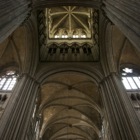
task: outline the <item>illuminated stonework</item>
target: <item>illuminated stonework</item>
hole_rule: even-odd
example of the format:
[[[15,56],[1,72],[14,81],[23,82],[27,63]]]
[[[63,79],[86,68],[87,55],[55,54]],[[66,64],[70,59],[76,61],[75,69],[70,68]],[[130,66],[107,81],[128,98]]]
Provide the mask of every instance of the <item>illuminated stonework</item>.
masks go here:
[[[55,7],[47,9],[46,10],[46,14],[48,18],[47,20],[48,26],[49,38],[64,38],[62,39],[69,38],[91,38],[92,30],[91,25],[92,27],[92,9],[90,8],[85,7],[69,6],[65,6],[61,7]]]
[[[40,56],[40,60],[43,61],[99,61],[99,41],[98,37],[99,33],[99,13],[97,9],[87,7],[69,6],[62,6],[58,7],[53,7],[38,11],[38,22],[39,36]]]

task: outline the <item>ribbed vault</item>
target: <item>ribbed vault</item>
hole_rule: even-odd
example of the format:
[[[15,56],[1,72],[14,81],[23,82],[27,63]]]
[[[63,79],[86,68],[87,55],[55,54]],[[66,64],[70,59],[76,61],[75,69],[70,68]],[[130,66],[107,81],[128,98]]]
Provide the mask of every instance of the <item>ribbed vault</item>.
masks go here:
[[[41,114],[42,123],[41,124],[40,137],[44,140],[48,139],[49,140],[57,140],[55,139],[63,140],[67,139],[71,140],[75,139],[86,140],[98,140],[101,135],[102,122],[101,117],[101,100],[97,87],[90,77],[86,75],[80,73],[72,72],[65,72],[63,73],[55,74],[47,78],[47,79],[46,83],[42,85],[41,90],[41,98],[39,110],[39,114]]]
[[[51,7],[40,10],[37,11],[37,17],[38,23],[39,37],[40,57],[41,61],[99,61],[99,29],[99,10],[92,7],[72,6],[61,6],[57,7]]]

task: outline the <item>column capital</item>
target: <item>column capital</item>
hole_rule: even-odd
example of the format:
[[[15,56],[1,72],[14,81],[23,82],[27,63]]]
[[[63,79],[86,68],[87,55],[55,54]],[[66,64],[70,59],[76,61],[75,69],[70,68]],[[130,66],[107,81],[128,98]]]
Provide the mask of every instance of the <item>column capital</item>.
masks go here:
[[[33,81],[40,86],[40,82],[34,77],[28,73],[23,73],[19,76],[19,80],[20,79],[24,77],[28,77],[29,78]]]
[[[103,83],[109,78],[115,76],[120,77],[118,73],[116,72],[112,72],[107,75],[108,76],[103,77],[103,79],[99,82],[99,86]]]

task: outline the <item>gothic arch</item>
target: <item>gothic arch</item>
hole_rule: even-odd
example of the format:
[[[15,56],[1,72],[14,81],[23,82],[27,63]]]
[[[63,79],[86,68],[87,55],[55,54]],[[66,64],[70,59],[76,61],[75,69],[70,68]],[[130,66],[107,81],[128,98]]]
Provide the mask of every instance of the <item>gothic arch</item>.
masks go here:
[[[64,124],[67,126],[63,127],[62,131],[58,131],[58,130],[52,134],[52,136],[59,135],[63,132],[64,137],[71,137],[70,131],[76,130],[75,134],[78,136],[79,130],[82,135],[82,125],[79,124],[78,129],[76,129],[75,125],[79,123],[79,121],[84,121],[85,118],[85,122],[87,121],[91,122],[93,128],[91,128],[83,122],[83,126],[87,132],[90,131],[93,133],[94,137],[100,137],[101,135],[102,121],[101,119],[103,115],[101,110],[102,110],[101,96],[99,92],[98,91],[98,85],[101,80],[102,76],[102,74],[94,68],[88,72],[88,68],[86,66],[85,71],[80,65],[76,68],[68,67],[71,65],[67,65],[66,68],[61,68],[61,65],[64,67],[65,64],[60,64],[51,67],[55,67],[54,71],[49,66],[50,70],[48,69],[41,70],[40,77],[40,79],[38,74],[37,77],[39,82],[40,80],[41,84],[40,108],[37,112],[38,116],[42,117],[41,118],[40,129],[40,137],[42,137],[42,139],[49,138],[48,132],[50,128],[55,130],[58,127],[62,128],[60,126]],[[67,131],[67,134],[64,133],[67,129],[69,129],[70,121],[72,126],[72,130]],[[87,138],[89,134],[90,133],[86,133]],[[52,113],[52,116],[48,115]],[[69,125],[66,125],[66,122],[69,124]],[[92,132],[93,130],[97,132]],[[58,70],[56,67],[59,67]],[[41,72],[44,71],[43,73]],[[49,71],[51,72],[46,72]]]

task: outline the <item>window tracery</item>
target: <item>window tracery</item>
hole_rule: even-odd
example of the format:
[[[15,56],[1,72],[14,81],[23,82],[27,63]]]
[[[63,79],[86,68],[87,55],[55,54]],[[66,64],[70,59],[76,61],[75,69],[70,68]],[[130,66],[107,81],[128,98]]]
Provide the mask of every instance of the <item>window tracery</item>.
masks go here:
[[[124,68],[121,70],[122,78],[122,82],[124,86],[131,101],[139,117],[140,115],[140,74],[138,70],[137,69],[129,68]]]
[[[7,104],[9,100],[11,95],[11,91],[12,91],[17,82],[18,75],[16,71],[14,70],[9,70],[5,72],[0,75],[0,117],[1,117]]]
[[[14,87],[17,81],[18,74],[17,76],[16,71],[12,70],[11,71],[7,71],[5,74],[0,77],[0,91],[11,91]]]
[[[123,84],[127,91],[128,90],[140,90],[140,75],[133,69],[127,68],[123,68],[122,71],[122,80]]]

